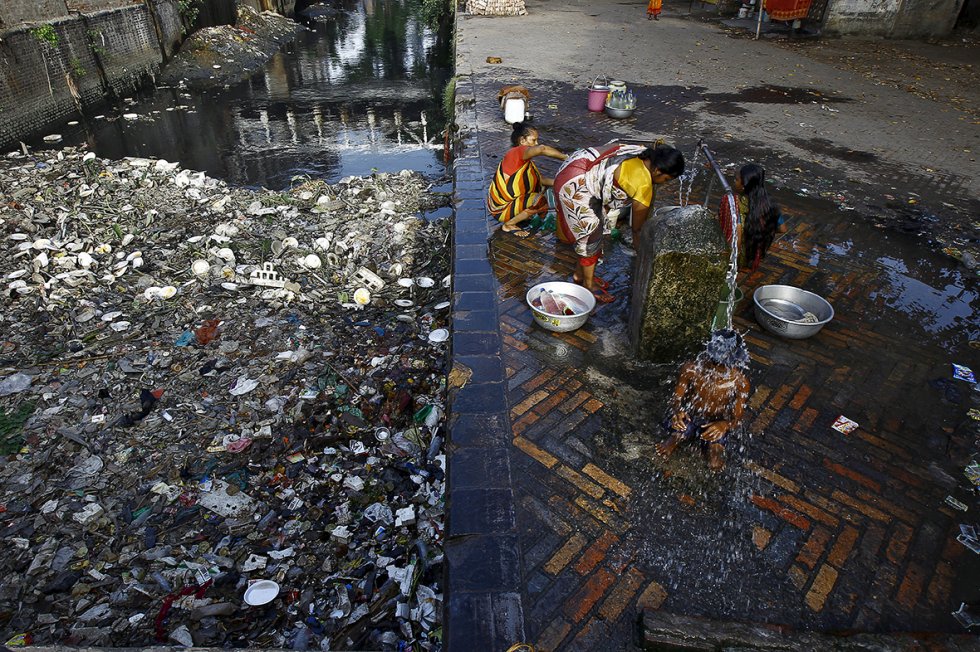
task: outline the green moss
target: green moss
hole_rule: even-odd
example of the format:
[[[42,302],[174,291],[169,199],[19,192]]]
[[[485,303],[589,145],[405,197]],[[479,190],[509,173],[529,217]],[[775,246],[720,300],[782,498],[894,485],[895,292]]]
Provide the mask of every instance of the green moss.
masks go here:
[[[44,24],[28,30],[31,36],[40,42],[52,48],[57,46],[59,40],[59,36],[53,26],[49,24]]]
[[[665,363],[681,361],[696,351],[707,338],[717,305],[719,288],[724,282],[727,269],[724,244],[719,228],[707,210],[695,213],[668,213],[661,218],[654,216],[649,233],[645,227],[637,264],[649,271],[636,274],[635,281],[639,284],[633,298],[637,303],[631,318],[631,330],[637,356],[642,359]]]
[[[443,97],[443,109],[445,118],[447,124],[453,124],[455,117],[455,105],[456,79],[454,76],[447,84],[444,90]]]

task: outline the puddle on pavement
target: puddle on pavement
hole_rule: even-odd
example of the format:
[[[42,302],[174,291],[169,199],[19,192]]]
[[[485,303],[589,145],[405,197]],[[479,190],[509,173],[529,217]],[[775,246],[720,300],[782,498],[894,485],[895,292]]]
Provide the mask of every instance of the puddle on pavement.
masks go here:
[[[852,102],[850,98],[832,95],[827,95],[811,89],[773,85],[747,87],[736,92],[726,93],[707,93],[702,95],[706,100],[716,102],[729,102],[771,104],[832,103],[843,103]]]
[[[827,155],[846,162],[867,163],[876,161],[879,158],[873,153],[836,146],[827,139],[819,138],[813,138],[807,139],[790,137],[786,141],[804,150],[817,154]]]
[[[728,115],[733,116],[749,114],[750,109],[742,105],[749,104],[827,104],[852,102],[850,98],[823,94],[811,89],[768,85],[747,88],[731,93],[701,93],[699,98],[708,103],[704,110],[715,115]]]
[[[311,22],[295,41],[273,56],[262,70],[241,84],[196,95],[176,89],[161,88],[141,95],[135,105],[99,111],[109,118],[89,121],[88,128],[64,126],[50,131],[65,135],[62,145],[87,143],[99,156],[114,159],[130,156],[163,158],[235,184],[283,189],[295,175],[307,175],[333,182],[345,176],[413,169],[433,176],[444,174],[443,151],[443,90],[452,73],[451,34],[448,26],[434,30],[418,20],[416,5],[408,0],[345,1],[335,19]],[[117,116],[123,113],[137,113],[141,118],[129,121]]]

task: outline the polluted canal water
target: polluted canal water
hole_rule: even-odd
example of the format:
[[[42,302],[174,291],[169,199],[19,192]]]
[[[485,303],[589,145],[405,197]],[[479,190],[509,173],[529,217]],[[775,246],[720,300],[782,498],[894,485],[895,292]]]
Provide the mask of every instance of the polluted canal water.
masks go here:
[[[61,127],[65,144],[86,144],[101,157],[115,159],[131,156],[166,159],[237,185],[284,189],[297,174],[333,181],[346,176],[412,169],[434,177],[444,173],[444,89],[452,74],[450,25],[431,27],[421,20],[414,2],[391,0],[350,2],[328,20],[309,20],[294,40],[269,60],[262,70],[240,84],[198,92],[180,88],[158,88],[76,127]]]
[[[107,647],[184,646],[386,650],[441,649],[445,456],[443,452],[449,317],[449,221],[433,214],[446,209],[432,185],[443,172],[440,69],[448,42],[410,17],[413,4],[365,3],[317,24],[250,81],[191,98],[182,90],[162,89],[125,107],[137,118],[99,122],[88,132],[64,132],[67,141],[90,146],[8,153],[0,162],[0,227],[2,296],[0,300],[0,517],[7,554],[0,561],[0,632],[8,643]]]

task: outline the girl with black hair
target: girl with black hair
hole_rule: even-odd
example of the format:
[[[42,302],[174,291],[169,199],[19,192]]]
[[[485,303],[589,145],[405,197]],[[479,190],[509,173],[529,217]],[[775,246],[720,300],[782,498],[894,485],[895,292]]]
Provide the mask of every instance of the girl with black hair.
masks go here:
[[[607,292],[608,284],[593,274],[601,252],[603,235],[610,232],[623,209],[631,207],[634,242],[639,242],[639,234],[655,198],[655,187],[683,174],[685,167],[683,155],[675,148],[660,144],[650,147],[614,144],[603,149],[588,148],[574,152],[560,168],[555,179],[557,223],[556,234],[562,242],[573,245],[579,258],[572,280],[594,292],[598,301],[609,302],[615,299]]]
[[[503,223],[501,229],[523,239],[530,233],[520,228],[521,223],[533,216],[548,211],[548,203],[544,191],[545,187],[553,185],[553,179],[542,177],[532,159],[541,155],[565,161],[566,155],[552,147],[538,143],[538,131],[524,122],[514,123],[511,137],[512,147],[501,160],[488,193],[487,205],[490,213]]]
[[[759,164],[749,163],[740,168],[735,177],[734,187],[738,212],[737,229],[739,253],[739,268],[748,271],[756,271],[778,232],[784,232],[783,219],[778,206],[772,201],[765,188],[765,170]],[[728,243],[732,242],[732,223],[728,200],[723,197],[719,214],[719,219]]]

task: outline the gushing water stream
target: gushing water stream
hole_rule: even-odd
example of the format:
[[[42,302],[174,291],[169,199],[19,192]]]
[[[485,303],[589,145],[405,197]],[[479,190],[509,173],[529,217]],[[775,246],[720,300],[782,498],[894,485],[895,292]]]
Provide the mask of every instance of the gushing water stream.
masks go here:
[[[731,221],[731,231],[729,267],[725,277],[728,288],[728,294],[726,308],[725,328],[730,329],[732,325],[732,318],[735,302],[737,285],[739,232],[738,225],[740,217],[734,194],[724,177],[710,150],[702,140],[698,145],[697,150],[700,154],[702,150],[717,175],[725,193],[723,201],[727,203]]]
[[[694,157],[689,166],[687,172],[679,177],[678,194],[678,205],[687,207],[694,182],[700,170],[699,159],[701,153],[700,147],[696,149]],[[685,193],[685,183],[688,185]]]

